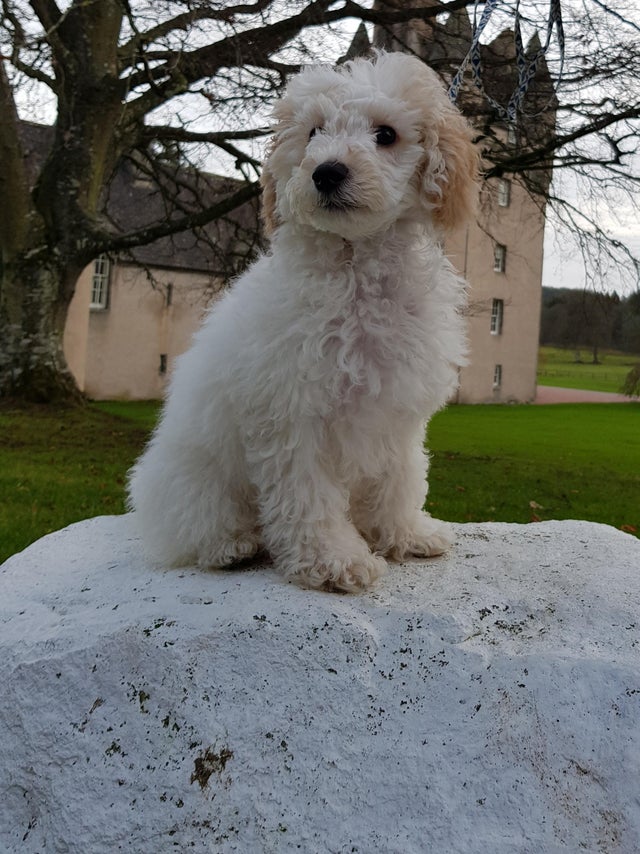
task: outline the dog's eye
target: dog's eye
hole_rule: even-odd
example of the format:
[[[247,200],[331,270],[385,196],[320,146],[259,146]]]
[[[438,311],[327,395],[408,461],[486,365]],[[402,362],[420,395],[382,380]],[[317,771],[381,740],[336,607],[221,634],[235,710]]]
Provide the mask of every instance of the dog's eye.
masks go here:
[[[309,134],[309,139],[313,138],[316,134],[317,133],[321,131],[323,129],[320,127],[316,127],[312,128]]]
[[[381,146],[390,146],[396,141],[397,135],[394,129],[389,126],[383,126],[376,128],[375,135],[376,143]]]

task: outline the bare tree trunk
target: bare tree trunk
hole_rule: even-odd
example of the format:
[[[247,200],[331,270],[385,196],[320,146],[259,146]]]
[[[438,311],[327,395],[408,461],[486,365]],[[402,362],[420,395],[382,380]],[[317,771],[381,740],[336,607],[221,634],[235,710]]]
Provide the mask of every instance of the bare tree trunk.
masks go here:
[[[70,290],[63,286],[64,272],[47,264],[35,266],[22,264],[19,271],[5,267],[0,280],[0,399],[12,398],[41,403],[53,403],[57,402],[80,403],[83,397],[67,365],[63,350],[63,337],[65,320],[70,297],[60,296]]]

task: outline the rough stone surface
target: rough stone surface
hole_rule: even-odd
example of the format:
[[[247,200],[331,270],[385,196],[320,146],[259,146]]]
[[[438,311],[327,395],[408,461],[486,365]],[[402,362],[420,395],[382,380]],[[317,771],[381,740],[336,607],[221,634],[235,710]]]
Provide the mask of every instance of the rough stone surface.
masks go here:
[[[379,852],[455,854],[640,851],[640,540],[608,527],[577,521],[529,525],[483,524],[458,526],[458,544],[446,558],[395,566],[371,593],[351,597],[305,591],[284,583],[270,567],[221,572],[158,570],[144,565],[127,517],[102,517],[72,526],[41,540],[0,567],[0,852],[155,853],[167,852]]]

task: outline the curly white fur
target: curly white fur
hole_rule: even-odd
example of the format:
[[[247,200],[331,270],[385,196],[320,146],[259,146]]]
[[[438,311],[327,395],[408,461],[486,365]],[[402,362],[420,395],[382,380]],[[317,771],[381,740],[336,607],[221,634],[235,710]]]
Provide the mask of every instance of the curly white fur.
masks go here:
[[[386,568],[385,556],[398,560],[441,553],[451,542],[450,527],[422,512],[426,489],[427,458],[423,448],[425,422],[454,392],[465,349],[460,311],[465,287],[444,257],[439,242],[442,232],[465,219],[473,204],[476,159],[466,123],[450,104],[435,74],[420,62],[401,54],[379,54],[373,61],[357,60],[338,68],[311,68],[294,77],[276,111],[278,122],[263,179],[266,224],[272,233],[272,246],[213,308],[189,351],[178,360],[160,423],[129,479],[130,501],[148,552],[164,563],[223,567],[266,548],[287,577],[307,586],[353,591],[369,586]]]

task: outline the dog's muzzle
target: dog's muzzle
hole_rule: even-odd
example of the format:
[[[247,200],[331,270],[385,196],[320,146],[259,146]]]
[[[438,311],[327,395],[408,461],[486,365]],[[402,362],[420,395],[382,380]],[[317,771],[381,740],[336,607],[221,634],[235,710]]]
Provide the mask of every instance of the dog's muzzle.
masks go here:
[[[312,179],[317,190],[325,196],[331,196],[337,193],[349,175],[349,170],[346,165],[338,161],[329,161],[319,165],[314,171],[312,175]]]

